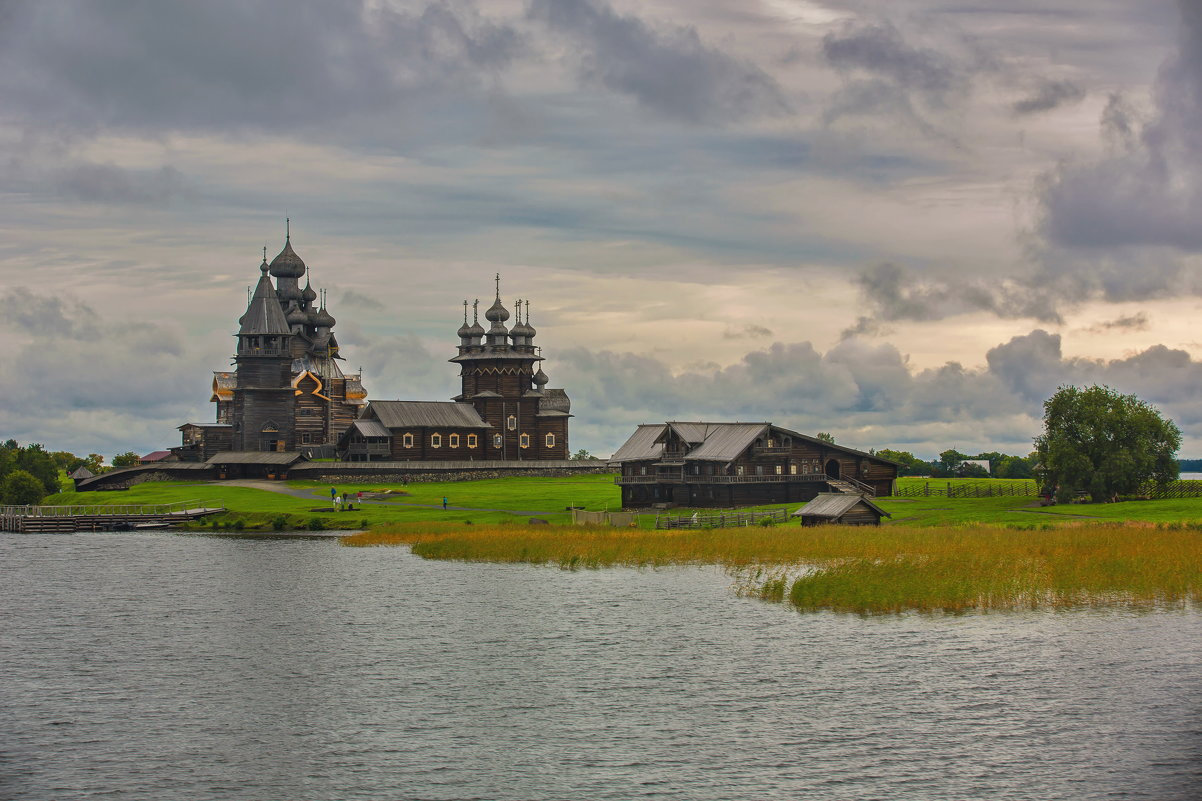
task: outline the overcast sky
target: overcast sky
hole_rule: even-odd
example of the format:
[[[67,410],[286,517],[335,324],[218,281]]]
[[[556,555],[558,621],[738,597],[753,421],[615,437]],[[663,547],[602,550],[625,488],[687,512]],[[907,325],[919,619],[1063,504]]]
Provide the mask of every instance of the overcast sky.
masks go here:
[[[1061,384],[1105,383],[1153,402],[1184,430],[1183,457],[1202,457],[1202,261],[1202,0],[514,0],[414,2],[0,0],[0,332],[0,434],[77,452],[147,451],[177,444],[180,423],[212,421],[211,371],[226,368],[264,244],[275,255],[291,216],[294,247],[326,289],[348,369],[361,367],[371,399],[447,399],[458,391],[454,356],[463,298],[490,301],[497,271],[506,305],[527,297],[550,379],[573,398],[572,446],[607,456],[641,423],[669,420],[765,420],[862,448],[900,448],[928,458],[942,450],[1029,452],[1048,396]]]

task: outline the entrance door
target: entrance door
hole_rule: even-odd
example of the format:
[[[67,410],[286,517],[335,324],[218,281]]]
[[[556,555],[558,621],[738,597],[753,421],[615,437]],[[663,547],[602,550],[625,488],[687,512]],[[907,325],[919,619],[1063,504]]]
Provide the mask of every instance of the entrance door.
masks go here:
[[[840,464],[837,460],[831,459],[826,462],[825,469],[825,473],[828,478],[838,479],[841,477]]]

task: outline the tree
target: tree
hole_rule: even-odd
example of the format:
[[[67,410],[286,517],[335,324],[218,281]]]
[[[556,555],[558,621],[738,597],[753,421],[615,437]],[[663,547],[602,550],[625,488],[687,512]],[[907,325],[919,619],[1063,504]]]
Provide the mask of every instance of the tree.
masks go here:
[[[898,476],[917,476],[930,474],[930,465],[920,460],[910,452],[887,449],[881,449],[874,454],[878,457],[899,463],[901,466],[898,471]]]
[[[117,468],[122,467],[138,465],[140,462],[140,458],[137,453],[130,451],[113,456],[112,465]]]
[[[599,461],[599,458],[593,455],[587,450],[582,448],[573,454],[569,456],[569,460],[582,461]]]
[[[35,443],[16,450],[16,469],[23,470],[31,474],[41,482],[47,495],[60,492],[59,469],[52,455],[45,450],[41,444]]]
[[[816,435],[816,438],[824,442],[831,444],[835,444],[835,439],[833,435],[825,432],[821,432]]]
[[[42,481],[27,471],[16,469],[9,473],[0,484],[0,501],[7,505],[34,505],[39,504],[46,494]]]
[[[1095,503],[1109,500],[1118,495],[1135,493],[1150,481],[1160,487],[1176,479],[1178,472],[1175,454],[1180,446],[1181,434],[1174,422],[1163,417],[1156,408],[1133,395],[1125,395],[1105,386],[1093,386],[1083,389],[1064,385],[1044,405],[1044,432],[1035,442],[1045,488],[1057,490],[1061,497],[1085,491]]]

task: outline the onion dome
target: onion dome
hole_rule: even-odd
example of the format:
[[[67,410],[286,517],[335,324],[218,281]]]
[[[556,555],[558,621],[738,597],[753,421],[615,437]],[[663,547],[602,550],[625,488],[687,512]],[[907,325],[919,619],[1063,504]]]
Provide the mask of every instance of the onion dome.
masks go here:
[[[311,288],[311,282],[307,280],[306,286],[302,293],[303,300],[308,304],[317,299],[317,292]]]
[[[471,336],[472,330],[467,321],[467,314],[468,300],[463,300],[464,312],[464,318],[463,323],[458,330],[457,334],[460,338],[465,340]]]
[[[493,323],[495,328],[497,324],[502,324],[509,319],[510,315],[509,311],[504,307],[501,300],[498,295],[493,305],[486,311],[485,315],[486,319]]]
[[[323,307],[317,313],[315,317],[315,324],[319,327],[332,328],[337,320]]]
[[[539,369],[532,378],[533,383],[538,386],[540,392],[549,381],[549,379],[541,367]]]
[[[272,261],[270,267],[271,275],[280,278],[298,278],[304,276],[306,272],[306,266],[302,259],[292,249],[289,237],[281,251]]]
[[[308,321],[308,316],[305,311],[298,307],[294,306],[286,315],[286,319],[290,325],[305,325]]]

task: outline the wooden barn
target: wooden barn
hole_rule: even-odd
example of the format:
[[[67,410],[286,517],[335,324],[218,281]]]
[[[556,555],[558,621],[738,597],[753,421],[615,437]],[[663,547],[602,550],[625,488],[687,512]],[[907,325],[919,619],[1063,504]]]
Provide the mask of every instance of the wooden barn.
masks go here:
[[[810,526],[826,524],[861,525],[880,525],[882,516],[892,516],[865,497],[857,494],[837,493],[821,493],[792,515],[800,518],[803,526]]]
[[[731,507],[810,500],[825,491],[871,496],[891,494],[899,465],[895,462],[767,423],[671,422],[641,425],[610,460],[622,469],[616,480],[621,487],[623,508],[671,505],[694,507]]]

